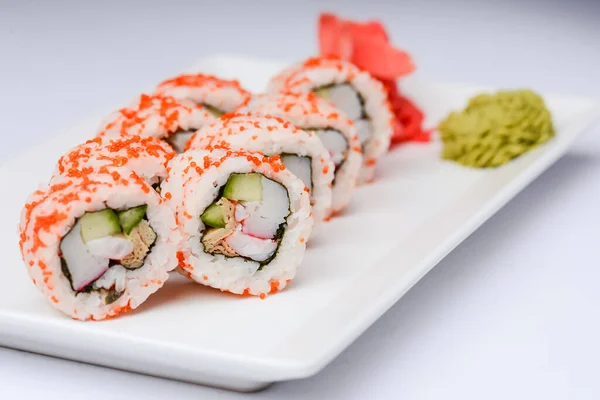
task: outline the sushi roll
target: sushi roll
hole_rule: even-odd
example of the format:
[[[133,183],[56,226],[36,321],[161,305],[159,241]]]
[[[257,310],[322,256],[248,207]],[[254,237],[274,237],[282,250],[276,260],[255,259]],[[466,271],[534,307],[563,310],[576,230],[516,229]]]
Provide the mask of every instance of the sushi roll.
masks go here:
[[[231,112],[246,101],[250,97],[250,93],[241,87],[238,81],[232,80],[223,80],[211,75],[197,74],[185,74],[164,81],[157,86],[156,93],[175,97],[191,101],[202,106],[213,114],[214,116],[219,117],[224,113]]]
[[[202,149],[208,146],[222,146],[237,150],[245,150],[262,153],[268,156],[279,155],[284,166],[303,181],[310,196],[315,222],[319,222],[328,217],[331,211],[332,195],[332,183],[334,176],[334,167],[328,151],[315,133],[298,129],[289,122],[278,117],[237,114],[230,113],[222,117],[219,121],[197,132],[188,143],[188,149]]]
[[[101,124],[96,136],[129,136],[134,135],[149,136],[165,140],[178,153],[183,151],[188,140],[195,131],[206,125],[215,121],[215,117],[201,106],[185,100],[168,96],[143,94],[130,105],[111,114]]]
[[[328,150],[334,165],[334,177],[332,191],[332,212],[339,212],[350,202],[355,190],[358,175],[362,162],[362,150],[354,124],[338,109],[325,100],[309,92],[307,93],[263,94],[252,97],[245,105],[239,108],[236,112],[245,113],[249,112],[256,115],[273,115],[287,120],[302,130],[314,132]]]
[[[169,163],[169,177],[162,183],[162,191],[176,214],[182,238],[182,243],[178,253],[179,265],[187,276],[199,283],[236,294],[247,294],[264,297],[268,294],[284,288],[295,276],[304,254],[307,241],[313,225],[309,197],[303,182],[283,166],[278,155],[267,157],[260,153],[208,147],[204,150],[191,150],[179,155]]]
[[[355,124],[363,151],[363,167],[360,172],[359,183],[365,183],[374,180],[375,166],[379,158],[386,153],[389,147],[393,131],[394,117],[392,113],[385,89],[382,84],[367,73],[359,69],[351,63],[335,58],[312,58],[303,63],[286,69],[272,79],[269,85],[269,92],[313,92],[317,95],[328,100],[345,113]]]
[[[97,168],[104,166],[123,167],[135,172],[156,189],[158,189],[161,182],[167,177],[167,162],[175,156],[173,149],[163,140],[152,137],[130,136],[119,137],[103,136],[89,140],[84,143],[73,148],[60,158],[52,180],[59,179],[65,176],[74,177],[79,174],[83,174]]]
[[[28,272],[36,286],[58,310],[78,320],[102,320],[139,306],[167,280],[169,271],[177,267],[176,253],[179,243],[179,234],[173,213],[156,192],[139,175],[122,168],[102,167],[80,178],[64,177],[35,192],[23,209],[20,222],[20,250]]]

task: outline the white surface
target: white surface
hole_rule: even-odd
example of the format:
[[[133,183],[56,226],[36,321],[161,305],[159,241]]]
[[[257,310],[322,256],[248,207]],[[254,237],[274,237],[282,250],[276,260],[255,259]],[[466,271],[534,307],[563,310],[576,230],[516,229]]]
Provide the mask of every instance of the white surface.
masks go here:
[[[599,303],[596,228],[600,222],[597,203],[600,193],[597,129],[578,141],[574,150],[448,257],[332,365],[314,379],[279,385],[255,397],[296,398],[323,396],[335,398],[471,398],[599,398],[600,388],[595,376],[600,328],[596,316]],[[113,104],[129,92],[171,73],[200,54],[181,51],[199,35],[224,24],[228,4],[213,7],[209,18],[198,13],[179,13],[177,31],[149,31],[143,27],[161,20],[166,14],[174,17],[177,9],[166,3],[138,14],[132,6],[111,6],[116,11],[80,8],[74,12],[55,4],[17,2],[0,10],[2,69],[0,76],[3,134],[11,143],[0,150],[3,157],[39,138],[57,132],[96,108]],[[476,81],[505,86],[533,85],[536,89],[584,95],[600,93],[597,71],[599,65],[597,3],[589,2],[546,2],[546,8],[535,2],[469,6],[453,2],[451,11],[442,3],[420,2],[402,7],[372,3],[365,5],[348,4],[347,16],[383,16],[394,38],[414,51],[422,74],[443,80]],[[114,398],[163,398],[168,395],[179,398],[238,398],[233,394],[0,349],[0,380],[3,394],[68,399],[94,394],[99,381],[107,384],[104,394]],[[247,8],[232,19],[238,26],[246,24],[247,35],[220,29],[221,41],[207,44],[207,54],[225,47],[231,51],[292,58],[312,52],[312,22],[321,4],[275,5],[263,13]],[[30,116],[30,104],[44,104],[34,121]],[[294,15],[270,24],[266,22],[274,16]],[[271,35],[285,26],[290,33]],[[35,89],[35,99],[28,96]]]
[[[473,170],[440,160],[441,144],[437,141],[427,145],[414,144],[397,147],[380,160],[375,183],[359,188],[351,204],[343,213],[313,232],[303,263],[290,288],[263,301],[256,297],[243,299],[199,286],[174,274],[160,291],[136,311],[112,320],[95,323],[81,323],[54,311],[33,288],[24,268],[15,268],[22,263],[17,246],[3,248],[4,263],[16,267],[7,269],[0,284],[0,344],[25,350],[153,375],[245,391],[262,388],[273,382],[310,377],[320,371],[460,242],[562,155],[577,136],[600,117],[600,102],[544,95],[558,134],[553,140],[501,168],[490,170]],[[18,223],[18,216],[29,194],[55,170],[56,161],[66,150],[92,136],[103,118],[102,112],[48,142],[35,146],[0,167],[0,181],[12,189],[11,198],[4,200],[0,218]],[[253,91],[264,91],[270,78],[287,65],[227,55],[202,59],[189,70],[218,75],[227,79],[238,78],[242,86]],[[404,90],[423,106],[433,126],[452,110],[462,107],[481,88],[433,84],[411,79],[404,82]],[[18,242],[18,237],[11,222],[0,227],[0,237],[4,243]],[[26,171],[34,162],[38,168]]]

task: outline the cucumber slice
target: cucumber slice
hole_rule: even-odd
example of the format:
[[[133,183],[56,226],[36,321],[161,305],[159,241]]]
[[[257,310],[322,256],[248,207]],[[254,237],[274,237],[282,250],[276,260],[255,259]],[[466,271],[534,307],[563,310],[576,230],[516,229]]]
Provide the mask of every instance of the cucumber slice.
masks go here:
[[[224,189],[223,196],[228,199],[240,201],[262,201],[262,182],[261,184],[262,174],[256,173],[235,173],[230,175]]]
[[[128,236],[134,228],[138,225],[145,215],[147,209],[147,205],[140,206],[121,211],[118,214],[119,221],[124,233]]]
[[[214,203],[207,208],[201,216],[201,220],[207,225],[216,228],[223,228],[226,226],[225,221],[225,213],[222,206]]]
[[[116,234],[121,232],[121,225],[119,222],[119,218],[114,210],[108,208],[103,210],[95,212],[89,212],[85,214],[80,218],[81,228],[81,236],[84,243],[96,239]]]

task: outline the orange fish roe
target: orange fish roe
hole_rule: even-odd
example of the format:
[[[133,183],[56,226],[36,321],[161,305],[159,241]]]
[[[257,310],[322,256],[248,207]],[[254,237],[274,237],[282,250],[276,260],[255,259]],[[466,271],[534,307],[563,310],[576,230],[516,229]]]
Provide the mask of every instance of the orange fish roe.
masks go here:
[[[67,214],[59,211],[55,209],[51,214],[38,216],[35,220],[33,231],[34,231],[33,244],[30,251],[34,253],[41,247],[45,247],[45,243],[41,240],[40,235],[41,231],[49,232],[52,226],[68,218]]]
[[[367,162],[365,164],[368,166],[372,166],[376,164],[377,160],[372,158],[369,159],[365,161]]]
[[[36,198],[29,203],[24,206],[25,210],[25,224],[22,228],[20,234],[20,239],[19,243],[21,251],[23,254],[24,244],[29,239],[25,234],[31,221],[31,216],[34,209],[56,193],[66,189],[74,184],[71,180],[55,184],[50,186],[46,192],[40,191],[36,191],[33,196],[40,196],[39,200]]]
[[[272,280],[271,282],[270,280],[270,293],[275,293],[279,290],[280,282],[276,280]]]
[[[203,158],[204,168],[205,170],[213,167],[218,168],[223,162],[229,158],[242,157],[256,165],[258,167],[264,163],[269,164],[275,172],[284,170],[285,168],[279,155],[269,156],[271,157],[264,156],[260,158],[255,155],[258,153],[252,153],[241,150],[232,150],[226,147],[219,145],[214,146],[208,146],[204,149],[211,151],[218,149],[223,150],[227,150],[226,154],[217,159],[206,156]],[[198,175],[202,175],[203,170],[196,166],[196,171]]]
[[[157,122],[162,135],[168,136],[180,129],[180,120],[184,116],[200,115],[208,120],[212,119],[211,115],[200,106],[192,103],[169,96],[157,94],[152,95],[142,94],[138,99],[136,103],[132,105],[119,110],[110,116],[112,121],[108,123],[99,131],[98,136],[123,136],[138,135],[149,136],[156,135],[156,133],[145,134],[146,127],[155,127]]]
[[[132,172],[129,177],[136,183],[140,186],[143,192],[148,193],[152,190],[148,184],[147,184],[145,180],[138,175],[136,173]]]
[[[259,296],[261,300],[263,300],[267,297],[265,293],[260,293],[260,294]]]
[[[182,251],[178,251],[176,254],[176,256],[178,260],[178,266],[182,268],[187,269],[193,270],[193,267],[185,262],[186,259],[184,254]]]
[[[68,204],[79,199],[79,193],[73,192],[74,193],[70,193],[62,197],[58,202],[62,204]]]
[[[101,167],[119,167],[128,166],[131,162],[141,159],[146,160],[151,159],[156,163],[166,168],[166,163],[176,155],[168,144],[159,139],[151,137],[129,136],[131,137],[100,137],[93,141],[89,141],[75,148],[61,158],[58,163],[58,172],[69,177],[84,177],[93,172],[92,164]],[[107,173],[102,168],[99,173]]]
[[[184,74],[173,78],[165,80],[158,85],[159,88],[169,87],[167,86],[176,87],[204,87],[209,83],[219,88],[233,87],[239,91],[251,95],[242,88],[237,80],[224,80],[212,75],[196,74]]]
[[[354,79],[361,70],[356,66],[342,60],[338,57],[332,56],[324,56],[322,57],[313,57],[308,59],[298,67],[296,67],[292,70],[286,70],[274,78],[274,81],[280,81],[282,89],[291,87],[302,84],[309,83],[310,79],[304,75],[304,71],[308,69],[329,68],[333,68],[340,73],[346,73],[348,81]]]

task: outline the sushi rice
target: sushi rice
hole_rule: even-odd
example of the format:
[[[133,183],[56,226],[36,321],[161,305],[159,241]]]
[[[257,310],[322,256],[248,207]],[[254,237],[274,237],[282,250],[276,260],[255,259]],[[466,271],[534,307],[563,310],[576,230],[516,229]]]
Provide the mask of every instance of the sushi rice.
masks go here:
[[[129,136],[134,135],[155,137],[167,141],[176,152],[182,152],[186,143],[193,133],[204,126],[215,121],[215,117],[201,106],[185,100],[167,96],[142,94],[130,105],[110,114],[101,124],[96,136]]]
[[[225,113],[230,112],[245,102],[252,95],[241,87],[238,81],[232,80],[224,80],[211,75],[197,74],[185,74],[166,80],[157,86],[156,93],[170,96],[191,101],[204,107],[217,117]]]
[[[52,179],[60,179],[73,170],[82,171],[86,168],[90,170],[104,166],[124,167],[133,171],[144,179],[151,185],[158,185],[167,175],[167,162],[175,156],[173,149],[163,140],[152,137],[130,136],[119,137],[103,136],[89,140],[84,143],[73,148],[60,158]]]
[[[268,92],[312,92],[327,99],[343,111],[355,124],[363,149],[363,166],[360,172],[359,179],[360,184],[370,182],[375,178],[375,166],[380,157],[386,153],[389,147],[393,130],[394,117],[392,113],[385,89],[381,83],[349,62],[334,58],[323,58],[312,58],[302,63],[286,69],[272,79],[268,87]]]
[[[168,272],[177,267],[176,253],[179,243],[179,235],[173,213],[160,197],[141,177],[124,168],[102,167],[82,177],[63,176],[31,196],[21,215],[20,228],[20,248],[28,272],[35,285],[50,301],[54,307],[75,319],[82,320],[101,320],[138,307],[168,279]],[[116,216],[116,210],[140,210],[137,225],[130,225],[129,234],[120,226],[122,215]],[[101,230],[107,227],[107,221],[111,227],[125,232],[103,237]],[[113,220],[98,218],[103,215],[113,215]],[[105,221],[104,226],[96,220]]]
[[[307,240],[311,232],[313,221],[311,214],[309,196],[302,181],[287,170],[279,160],[279,156],[268,157],[261,154],[209,146],[203,150],[191,150],[174,158],[169,164],[169,176],[163,183],[161,189],[171,208],[175,211],[182,237],[182,244],[177,254],[179,265],[187,276],[199,283],[236,294],[250,294],[264,298],[267,294],[282,290],[295,276],[304,254]],[[207,216],[214,207],[223,210],[222,204],[228,204],[228,216],[210,220]],[[212,228],[209,223],[221,227]],[[256,198],[243,197],[258,195]]]
[[[287,70],[272,80],[268,94],[253,97],[236,82],[200,74],[182,75],[162,82],[152,95],[142,94],[126,107],[112,113],[100,125],[95,138],[69,150],[58,162],[50,183],[31,194],[21,214],[19,228],[21,253],[28,273],[37,288],[55,308],[76,320],[103,320],[138,307],[162,286],[175,269],[201,284],[240,295],[266,296],[285,288],[296,275],[314,225],[348,205],[357,183],[372,180],[377,159],[388,149],[392,118],[382,85],[349,63],[330,59],[313,59]]]
[[[350,201],[355,191],[358,174],[362,163],[362,150],[356,130],[352,121],[348,119],[346,115],[327,101],[311,93],[276,93],[256,95],[235,111],[241,113],[251,113],[257,115],[270,115],[280,117],[287,120],[302,130],[315,132],[329,152],[333,163],[335,172],[332,190],[332,212],[338,212],[345,208]]]
[[[188,149],[203,149],[209,146],[217,146],[228,147],[235,150],[244,150],[261,153],[269,156],[280,155],[285,167],[302,179],[310,196],[315,223],[319,223],[330,215],[332,200],[332,184],[335,170],[328,151],[315,133],[298,129],[289,122],[277,117],[230,113],[224,116],[217,122],[204,128],[195,134],[188,144]]]

